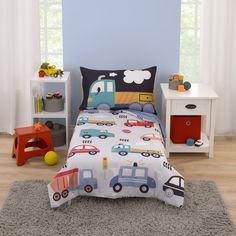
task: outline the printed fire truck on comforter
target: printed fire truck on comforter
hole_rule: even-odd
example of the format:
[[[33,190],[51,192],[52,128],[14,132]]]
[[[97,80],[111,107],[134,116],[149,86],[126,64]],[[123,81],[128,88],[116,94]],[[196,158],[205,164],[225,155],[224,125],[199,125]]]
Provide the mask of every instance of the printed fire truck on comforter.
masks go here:
[[[87,110],[80,112],[71,142],[66,163],[62,169],[57,173],[48,186],[50,202],[52,207],[57,207],[79,195],[94,196],[108,198],[133,197],[148,197],[157,198],[167,203],[178,207],[183,205],[184,199],[184,179],[168,162],[165,155],[163,132],[156,116],[152,114],[128,110],[113,111],[93,110]]]

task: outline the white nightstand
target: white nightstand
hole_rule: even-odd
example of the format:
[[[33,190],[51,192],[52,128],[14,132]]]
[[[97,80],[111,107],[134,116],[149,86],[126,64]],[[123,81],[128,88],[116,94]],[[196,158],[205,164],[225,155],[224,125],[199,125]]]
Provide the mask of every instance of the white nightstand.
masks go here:
[[[70,138],[69,130],[70,126],[71,106],[71,89],[70,72],[64,72],[63,76],[61,77],[56,78],[50,77],[46,77],[42,78],[38,77],[38,71],[30,81],[30,85],[31,107],[31,111],[32,123],[34,123],[36,119],[37,120],[43,119],[46,118],[59,119],[63,119],[65,120],[66,132],[66,146],[68,149],[69,143],[69,136]],[[64,102],[64,110],[57,112],[46,112],[48,111],[36,112],[35,109],[35,104],[34,97],[38,95],[41,96],[45,96],[47,92],[44,90],[48,87],[46,86],[50,87],[51,92],[55,92],[58,91],[58,92],[62,93],[65,99]],[[56,91],[55,90],[55,86],[59,85],[60,89],[56,88]]]
[[[216,93],[209,86],[202,84],[193,84],[190,90],[183,92],[179,92],[175,90],[170,90],[167,83],[161,83],[162,97],[162,121],[165,126],[167,138],[166,139],[166,154],[169,158],[169,153],[174,152],[193,152],[209,153],[209,157],[213,157],[214,140],[214,136],[216,109],[216,100],[218,97]],[[203,140],[203,145],[200,147],[192,146],[188,146],[185,144],[175,144],[171,142],[170,135],[170,125],[171,115],[201,115],[202,119],[201,136],[201,140]]]

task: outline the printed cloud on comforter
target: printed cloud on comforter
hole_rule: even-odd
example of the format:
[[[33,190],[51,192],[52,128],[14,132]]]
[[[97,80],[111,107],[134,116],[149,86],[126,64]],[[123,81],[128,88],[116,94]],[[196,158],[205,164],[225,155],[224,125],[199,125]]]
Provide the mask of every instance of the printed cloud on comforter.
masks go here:
[[[165,156],[164,141],[161,128],[155,115],[141,112],[126,110],[115,111],[91,110],[85,110],[79,115],[70,146],[66,163],[62,169],[57,173],[48,186],[50,202],[52,207],[57,207],[79,195],[102,197],[109,198],[132,197],[151,197],[160,199],[167,203],[178,207],[183,205],[184,197],[184,179],[168,162]]]

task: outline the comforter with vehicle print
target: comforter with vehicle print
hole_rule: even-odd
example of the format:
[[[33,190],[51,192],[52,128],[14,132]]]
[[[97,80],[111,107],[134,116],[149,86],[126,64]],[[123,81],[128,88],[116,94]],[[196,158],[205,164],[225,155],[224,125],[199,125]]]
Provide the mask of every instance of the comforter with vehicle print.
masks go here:
[[[79,195],[94,196],[108,198],[133,197],[148,197],[157,198],[169,204],[179,207],[183,205],[184,199],[184,179],[168,162],[165,156],[164,139],[164,133],[161,125],[157,117],[153,114],[128,110],[111,111],[95,110],[87,110],[80,112],[70,145],[66,162],[64,166],[55,176],[48,185],[48,190],[51,207],[57,207]]]

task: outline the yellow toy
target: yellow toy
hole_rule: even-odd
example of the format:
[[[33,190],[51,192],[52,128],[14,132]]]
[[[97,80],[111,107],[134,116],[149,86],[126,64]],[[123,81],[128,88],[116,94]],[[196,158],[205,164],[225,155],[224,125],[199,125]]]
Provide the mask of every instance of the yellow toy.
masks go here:
[[[54,151],[49,151],[49,153],[48,151],[44,157],[44,160],[47,165],[53,165],[57,164],[58,160],[58,156],[56,152]]]
[[[57,69],[55,65],[50,65],[50,64],[46,62],[44,63],[43,63],[39,69],[39,75],[40,77],[44,77],[43,74],[44,72],[44,75],[51,76],[56,77],[54,78],[58,77],[58,75],[62,76],[63,75],[63,71],[61,69]]]

